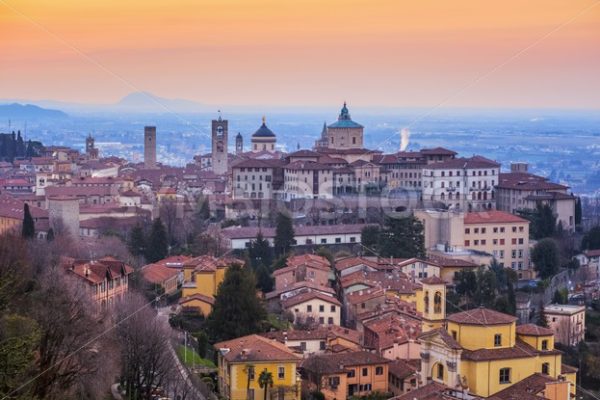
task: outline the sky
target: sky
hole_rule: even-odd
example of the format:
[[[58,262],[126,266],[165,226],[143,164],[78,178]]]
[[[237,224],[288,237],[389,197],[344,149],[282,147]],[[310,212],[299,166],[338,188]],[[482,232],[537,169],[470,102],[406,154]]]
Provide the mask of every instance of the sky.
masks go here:
[[[218,105],[338,106],[344,99],[354,106],[417,107],[600,108],[600,0],[437,0],[98,0],[0,0],[0,98],[47,99],[86,103],[112,103],[131,92],[146,91],[166,98],[183,98]]]

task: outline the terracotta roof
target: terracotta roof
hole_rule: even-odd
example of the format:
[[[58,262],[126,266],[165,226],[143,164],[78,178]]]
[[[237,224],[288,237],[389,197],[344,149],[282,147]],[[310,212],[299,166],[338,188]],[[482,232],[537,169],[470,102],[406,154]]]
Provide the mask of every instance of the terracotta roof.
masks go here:
[[[517,326],[516,330],[517,334],[527,336],[550,336],[554,335],[554,331],[550,329],[546,328],[533,324],[526,324]]]
[[[213,297],[204,295],[199,293],[198,293],[182,298],[180,298],[178,303],[183,306],[188,303],[192,301],[197,300],[207,303],[211,305],[214,305],[214,301],[215,301]]]
[[[317,369],[323,373],[329,374],[346,372],[348,367],[368,365],[389,364],[391,361],[374,353],[363,351],[355,351],[357,352],[352,352],[332,354],[324,354],[315,356],[308,358],[302,362],[301,367],[306,370],[309,371]]]
[[[179,273],[178,269],[171,268],[161,264],[151,264],[144,266],[141,270],[144,279],[152,283],[161,284],[170,279],[177,276]]]
[[[364,302],[376,298],[385,297],[385,293],[383,289],[379,288],[372,288],[368,289],[360,290],[347,294],[346,297],[347,302],[351,304],[356,304]]]
[[[556,382],[556,380],[549,376],[538,373],[532,375],[495,394],[491,399],[506,400],[537,400],[544,399],[544,397],[537,396],[546,388],[546,384],[552,382]]]
[[[499,174],[499,180],[497,186],[499,188],[517,190],[559,190],[563,191],[568,189],[568,186],[561,185],[550,181],[546,178],[528,173],[522,172],[512,172],[508,173],[503,173]]]
[[[429,338],[435,336],[439,336],[440,338],[449,348],[457,350],[463,349],[461,345],[447,332],[445,328],[438,328],[424,333],[419,336],[420,340],[421,339]]]
[[[559,350],[539,351],[523,341],[517,338],[515,342],[515,346],[506,348],[485,349],[471,350],[463,349],[461,357],[462,359],[474,361],[483,361],[507,359],[523,358],[534,357],[538,355],[546,355],[561,354]]]
[[[562,364],[561,367],[561,374],[565,374],[576,373],[578,370],[578,368],[566,364]]]
[[[112,257],[105,257],[98,260],[85,260],[63,259],[62,264],[66,270],[91,284],[97,284],[107,279],[114,279],[120,276],[126,276],[134,272],[132,267]]]
[[[510,213],[502,211],[495,210],[476,212],[467,213],[464,218],[464,225],[473,224],[500,223],[529,223],[529,221],[525,219]]]
[[[389,314],[379,319],[374,319],[367,322],[363,323],[364,329],[373,332],[377,338],[376,343],[376,347],[378,351],[390,348],[396,343],[406,343],[407,341],[417,339],[421,333],[421,328],[422,322],[401,315],[393,314]]]
[[[465,311],[449,315],[446,320],[460,324],[475,325],[494,325],[509,324],[514,322],[518,319],[516,317],[489,309],[482,307]]]
[[[368,225],[362,224],[339,224],[337,225],[327,225],[305,226],[294,226],[295,236],[329,235],[338,234],[360,234],[363,228]],[[241,227],[230,227],[221,230],[222,235],[229,239],[249,239],[254,240],[259,232],[260,230],[265,238],[275,238],[275,228]]]
[[[424,167],[424,169],[472,169],[495,168],[499,168],[500,164],[494,161],[481,156],[474,156],[469,158],[462,158],[450,159],[442,162],[430,164]]]
[[[389,373],[393,375],[399,379],[404,379],[409,377],[417,373],[417,368],[404,360],[398,359],[392,361],[389,365]]]
[[[356,266],[361,265],[365,265],[374,269],[378,269],[379,265],[377,262],[369,260],[365,258],[357,257],[350,257],[347,258],[335,260],[335,266],[336,270],[341,271]]]
[[[257,335],[251,335],[217,343],[214,346],[221,354],[226,361],[231,362],[249,362],[253,361],[257,362],[264,361],[299,361],[300,357],[280,342]]]
[[[420,280],[421,283],[425,284],[434,285],[445,284],[445,281],[443,280],[439,277],[435,276],[431,276]]]
[[[395,397],[393,397],[389,400],[442,400],[448,398],[443,396],[443,392],[449,389],[448,387],[440,383],[434,381],[427,384],[402,395]]]
[[[420,153],[428,155],[454,155],[458,154],[454,151],[441,147],[437,147],[435,148],[428,148],[422,149],[421,148]]]
[[[219,267],[226,267],[235,264],[244,265],[244,261],[233,257],[216,257],[208,255],[204,255],[185,260],[183,267],[187,269],[192,268],[196,271],[199,272],[205,271],[210,272],[216,271]]]
[[[301,293],[291,297],[289,297],[282,301],[282,305],[285,309],[311,300],[318,299],[341,307],[341,303],[335,297],[327,295],[323,293],[315,291]]]
[[[280,290],[276,290],[265,294],[265,299],[271,299],[282,296],[287,293],[301,290],[312,291],[320,291],[326,293],[335,294],[335,290],[329,287],[323,286],[317,283],[309,281],[298,281],[300,282],[295,282],[291,285],[284,288]]]
[[[584,255],[587,257],[600,257],[600,249],[594,249],[592,250],[588,250],[584,251]]]
[[[317,329],[305,330],[274,331],[261,334],[268,338],[277,340],[283,343],[286,340],[294,341],[311,340],[318,340],[333,339],[339,337],[343,338],[357,344],[360,344],[360,332],[355,330],[334,325],[327,326],[319,326]]]
[[[428,261],[436,264],[443,267],[460,267],[473,268],[477,268],[480,266],[475,263],[461,259],[448,258],[435,255],[431,254],[428,258]]]

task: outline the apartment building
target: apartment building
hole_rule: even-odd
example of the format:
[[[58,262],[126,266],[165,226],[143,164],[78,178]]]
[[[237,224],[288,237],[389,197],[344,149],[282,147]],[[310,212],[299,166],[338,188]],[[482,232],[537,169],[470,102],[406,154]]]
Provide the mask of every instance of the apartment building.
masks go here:
[[[497,184],[500,170],[500,164],[481,156],[474,156],[470,158],[456,158],[436,163],[430,164],[423,168],[422,180],[423,182],[422,197],[424,204],[428,206],[443,205],[448,208],[456,210],[475,211],[495,209],[495,188]]]
[[[300,198],[322,198],[329,199],[333,197],[333,188],[334,184],[333,177],[333,170],[330,166],[311,161],[295,161],[285,166],[284,175],[284,200],[290,200]]]
[[[464,248],[485,252],[492,255],[502,266],[511,268],[516,271],[520,279],[532,278],[533,274],[529,260],[529,221],[525,219],[503,211],[492,210],[488,211],[466,213],[464,219]]]
[[[497,209],[513,213],[519,210],[530,209],[535,209],[538,204],[545,204],[549,205],[565,230],[572,231],[575,229],[575,205],[576,199],[573,195],[568,193],[569,187],[557,183],[551,182],[546,178],[528,173],[526,165],[521,164],[515,165],[511,165],[511,172],[500,174],[498,183],[496,187],[497,199],[496,205]]]
[[[585,332],[585,306],[552,304],[544,308],[549,328],[554,331],[556,342],[569,346],[575,346],[584,340]]]
[[[270,199],[275,198],[277,190],[280,189],[280,183],[283,179],[283,161],[275,159],[257,159],[246,159],[239,162],[232,166],[232,197],[234,200],[243,199]]]

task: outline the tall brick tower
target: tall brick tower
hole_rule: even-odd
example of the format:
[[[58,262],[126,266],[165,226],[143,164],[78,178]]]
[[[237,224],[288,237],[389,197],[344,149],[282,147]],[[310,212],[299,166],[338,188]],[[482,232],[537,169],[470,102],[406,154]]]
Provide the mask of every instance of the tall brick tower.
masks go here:
[[[146,126],[144,129],[144,163],[146,169],[152,169],[156,168],[156,126]]]
[[[212,156],[212,168],[214,173],[218,175],[226,174],[228,170],[228,121],[222,119],[220,114],[218,120],[212,120],[212,148],[211,152]]]

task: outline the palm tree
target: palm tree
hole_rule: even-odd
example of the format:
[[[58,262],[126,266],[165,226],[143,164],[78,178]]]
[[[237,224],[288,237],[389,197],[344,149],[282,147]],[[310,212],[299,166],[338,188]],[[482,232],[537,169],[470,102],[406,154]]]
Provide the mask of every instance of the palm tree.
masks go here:
[[[273,386],[273,377],[271,372],[268,372],[265,368],[260,374],[258,378],[259,387],[264,389],[264,400],[267,400],[267,392],[268,388]]]

